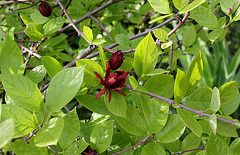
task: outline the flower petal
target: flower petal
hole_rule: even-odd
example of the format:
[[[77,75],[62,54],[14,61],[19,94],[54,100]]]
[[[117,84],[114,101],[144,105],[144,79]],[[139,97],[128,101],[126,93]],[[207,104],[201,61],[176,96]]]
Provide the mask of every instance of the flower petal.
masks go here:
[[[94,73],[99,79],[100,84],[103,85],[104,83],[102,78],[101,75],[94,71]]]
[[[97,99],[101,97],[106,91],[106,90],[105,86],[96,96],[95,99]]]
[[[105,76],[105,79],[110,75],[111,67],[108,61],[107,63],[107,68]]]
[[[108,98],[110,103],[111,99],[111,93],[110,89],[108,89],[109,94]]]
[[[119,89],[121,88],[117,88],[115,89],[111,89],[118,93],[125,96],[127,95]]]
[[[129,74],[129,72],[125,72],[120,76],[119,75],[118,79],[121,79],[125,77]]]

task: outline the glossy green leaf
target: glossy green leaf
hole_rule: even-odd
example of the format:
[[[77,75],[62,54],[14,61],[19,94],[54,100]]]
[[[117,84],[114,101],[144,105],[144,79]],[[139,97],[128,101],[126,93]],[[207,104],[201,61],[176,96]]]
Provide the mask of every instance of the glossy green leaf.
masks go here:
[[[240,20],[240,9],[239,7],[235,13],[233,20],[233,21],[237,21]]]
[[[144,87],[140,85],[136,79],[132,76],[130,76],[129,79],[130,82],[132,87],[133,87],[133,90],[137,90],[138,91],[147,93],[148,92]]]
[[[64,107],[67,103],[71,101],[80,88],[82,84],[84,75],[84,67],[75,67],[71,68],[65,69],[64,70],[55,75],[51,81],[46,94],[46,103],[47,107],[50,112],[54,112],[59,110]]]
[[[27,36],[32,40],[41,41],[44,36],[44,30],[42,26],[42,25],[39,24],[35,22],[31,22],[29,23],[28,23],[25,30],[24,31]]]
[[[80,129],[80,125],[78,116],[75,107],[75,109],[68,113],[63,117],[64,121],[64,127],[62,131],[61,136],[59,139],[59,143],[61,147],[62,148],[64,149],[71,145],[77,137],[79,133]]]
[[[199,6],[207,0],[196,0],[194,1],[189,4],[181,11],[178,13],[180,14],[190,11],[194,9]]]
[[[86,108],[96,113],[105,115],[109,115],[111,114],[107,107],[106,106],[103,98],[95,99],[95,96],[87,94],[85,95],[76,96],[76,98],[80,104],[84,106]]]
[[[190,16],[191,18],[196,19],[194,20],[202,26],[209,27],[207,28],[214,29],[219,28],[219,24],[217,18],[214,14],[212,10],[208,7],[202,6],[198,6],[198,7],[191,11]],[[194,2],[198,3],[198,0],[194,1]],[[204,0],[199,0],[202,1],[206,1]]]
[[[209,32],[208,38],[211,42],[212,43],[216,40],[223,34],[224,30],[223,28],[219,28],[221,29],[217,29],[213,30],[210,34]]]
[[[107,67],[106,60],[106,55],[104,51],[103,50],[101,45],[99,45],[98,48],[101,61],[101,62],[106,70]]]
[[[217,133],[223,136],[228,137],[238,137],[238,134],[236,129],[238,129],[234,126],[219,120],[217,120]],[[225,119],[230,120],[231,117],[227,116],[229,117],[224,117]],[[218,117],[220,117],[219,115]],[[223,117],[222,115],[221,117]]]
[[[45,76],[47,72],[44,66],[42,65],[38,65],[40,66],[37,66],[31,70],[27,70],[25,74],[25,76],[32,80],[33,82],[37,84],[38,83],[42,81]]]
[[[142,150],[141,155],[166,155],[166,153],[164,149],[160,144],[156,143],[148,143],[146,146],[145,144]]]
[[[220,96],[221,104],[221,108],[225,107],[227,105],[233,100],[236,95],[238,91],[238,83],[236,81],[232,81],[227,83],[226,83],[219,88]]]
[[[128,109],[127,113],[126,118],[120,117],[115,116],[115,118],[119,125],[126,131],[131,134],[138,136],[142,136],[147,134],[146,128],[144,120],[136,111]]]
[[[34,142],[37,147],[43,147],[49,145],[56,145],[60,137],[64,126],[64,122],[63,118],[59,117],[56,117],[51,119],[43,125],[43,128],[39,129],[39,130],[36,135],[34,139]]]
[[[179,139],[170,143],[164,143],[164,146],[171,152],[176,152],[181,151],[181,143],[182,143]]]
[[[161,48],[164,49],[165,49],[171,46],[173,43],[174,42],[171,41],[161,44]]]
[[[156,133],[160,132],[162,128],[163,128],[167,121],[169,109],[169,107],[168,103],[165,102],[158,99],[154,98],[149,101],[146,101],[143,97],[141,104],[142,102],[142,107],[144,115],[146,119],[149,129],[151,133]]]
[[[130,40],[126,35],[122,34],[118,34],[115,38],[117,44],[118,43],[120,46],[122,44],[126,46],[131,44]]]
[[[112,140],[113,130],[113,121],[105,121],[105,122],[97,124],[94,128],[90,136],[91,148],[95,149],[98,153],[101,153],[105,151],[110,145]]]
[[[182,39],[182,43],[185,47],[189,47],[190,46],[195,42],[196,38],[196,31],[193,24],[192,25],[187,27],[183,33]]]
[[[230,115],[234,113],[237,109],[239,107],[240,101],[240,96],[239,91],[237,94],[231,102],[222,108],[221,107],[221,112],[225,115]]]
[[[92,29],[86,26],[84,26],[83,29],[83,34],[86,39],[90,42],[92,42],[93,38],[93,34]]]
[[[171,12],[169,7],[169,3],[168,0],[148,0],[148,1],[153,9],[162,14],[170,14]]]
[[[234,11],[237,7],[237,5],[238,7],[240,2],[237,0],[220,0],[220,3],[221,9],[225,14],[229,15],[227,12],[228,8],[233,8]],[[234,8],[232,7],[235,6]]]
[[[62,17],[58,17],[53,19],[52,19],[46,23],[43,27],[44,31],[44,35],[47,36],[54,34],[56,32],[63,26],[64,22],[64,18]]]
[[[13,41],[9,35],[6,38],[6,39],[0,52],[0,61],[1,73],[4,74],[11,74],[10,70],[12,70],[16,75],[18,72],[18,70],[23,63],[23,58],[20,50],[17,44]]]
[[[170,115],[165,126],[164,127],[159,133],[155,134],[155,136],[156,140],[162,143],[169,143],[175,141],[180,138],[182,134],[183,134],[185,130],[185,126],[180,117],[176,114],[171,114],[173,115]]]
[[[93,40],[92,44],[96,45],[100,45],[106,42],[107,41],[103,38],[98,38],[94,40]]]
[[[185,124],[191,131],[199,137],[201,137],[203,130],[201,126],[198,121],[194,118],[192,114],[188,111],[187,110],[178,108],[177,111],[180,117]]]
[[[224,141],[225,140],[223,140],[216,135],[212,134],[210,134],[208,141],[206,150],[207,154],[211,155],[210,154],[226,155],[232,155],[232,154],[228,146],[227,145]]]
[[[86,142],[84,138],[81,139],[73,143],[64,151],[64,155],[77,155],[81,154],[88,146],[90,144]]]
[[[212,94],[211,102],[210,106],[210,110],[214,112],[214,113],[218,111],[220,107],[221,103],[220,102],[220,96],[219,89],[215,87],[214,88]]]
[[[179,69],[178,68],[177,73],[174,86],[174,99],[176,104],[179,104],[185,96],[186,92],[187,92],[188,80],[186,75],[185,72],[184,72]]]
[[[217,125],[217,118],[215,114],[212,114],[209,118],[209,123],[213,133],[216,135]]]
[[[92,87],[100,85],[98,77],[94,74],[94,71],[100,74],[104,80],[104,73],[102,67],[96,62],[90,59],[81,59],[76,61],[76,65],[77,67],[81,66],[85,66],[84,73],[84,79],[83,79],[86,84]]]
[[[187,5],[189,1],[187,0],[173,0],[173,3],[175,7],[179,10],[181,10]]]
[[[160,28],[156,29],[154,29],[153,32],[156,38],[157,38],[163,42],[167,41],[168,39],[168,33],[164,30]]]
[[[9,97],[13,99],[15,102],[15,103],[24,108],[30,111],[32,111],[39,112],[43,110],[42,108],[43,104],[43,98],[41,93],[35,83],[34,83],[29,79],[28,78],[21,75],[14,75],[10,74],[8,75],[2,75],[1,78],[5,90]]]
[[[193,149],[198,148],[201,142],[202,138],[197,136],[192,132],[191,133],[187,135],[184,139],[182,143],[181,148],[182,151],[186,150],[190,150]],[[190,153],[193,151],[188,152]]]
[[[232,151],[233,155],[237,155],[240,154],[240,138],[235,139],[233,142],[232,142],[230,146],[230,150]]]
[[[198,83],[201,79],[203,72],[203,64],[201,56],[201,52],[199,52],[199,54],[194,58],[189,67],[187,72],[188,84],[188,88],[187,95],[191,93],[194,90]]]
[[[127,112],[127,105],[126,100],[124,96],[119,94],[114,91],[111,91],[111,101],[109,102],[108,98],[109,94],[105,94],[104,97],[105,103],[109,111],[114,115],[120,117],[124,117],[125,119]]]
[[[207,87],[200,87],[202,88],[198,88],[192,92],[189,96],[186,97],[184,102],[188,107],[198,110],[205,110],[209,108],[210,108],[212,93],[212,89]]]
[[[152,76],[162,74],[170,72],[160,68],[155,68],[157,69],[154,69],[146,73],[145,72],[145,76]]]
[[[39,12],[41,11],[36,11],[30,14],[30,16],[32,21],[39,24],[43,24],[47,22],[48,20],[49,22],[49,18],[42,16],[43,15]]]
[[[136,73],[139,77],[143,75],[142,74],[146,73],[154,69],[157,62],[157,58],[158,54],[157,51],[157,47],[154,40],[153,39],[151,35],[151,33],[149,33],[139,44],[136,49],[134,57],[134,62],[133,62]]]
[[[170,14],[158,17],[150,21],[149,20],[149,24],[155,23],[156,22],[161,21],[166,18],[173,15],[175,13],[172,13]]]
[[[145,88],[149,91],[153,93],[167,98],[171,98],[173,96],[174,90],[174,80],[172,76],[164,74],[159,74],[161,75],[157,75],[152,77],[145,83],[144,88]]]
[[[20,16],[25,25],[26,25],[31,22],[32,22],[32,19],[28,16],[25,14],[21,14],[20,12]]]
[[[47,71],[47,72],[52,79],[58,72],[59,72],[63,70],[63,68],[59,62],[54,58],[50,56],[43,56],[45,57],[41,57],[40,59],[42,62]]]
[[[13,119],[8,119],[4,121],[0,124],[0,148],[1,148],[7,144],[12,138],[14,134],[14,128],[15,128]]]

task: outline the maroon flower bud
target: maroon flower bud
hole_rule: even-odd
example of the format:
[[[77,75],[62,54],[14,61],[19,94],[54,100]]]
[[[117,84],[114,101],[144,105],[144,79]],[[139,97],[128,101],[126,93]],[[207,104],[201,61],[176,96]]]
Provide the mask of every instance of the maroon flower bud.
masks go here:
[[[39,6],[39,10],[42,15],[46,17],[50,16],[52,14],[52,10],[50,5],[46,2],[42,2]]]
[[[105,80],[105,84],[104,82],[105,87],[109,88],[115,84],[117,80],[117,73],[114,73],[110,74]]]
[[[122,65],[124,58],[123,59],[124,53],[120,50],[117,51],[111,54],[113,55],[110,56],[109,63],[110,65],[112,70],[116,70],[117,69]]]

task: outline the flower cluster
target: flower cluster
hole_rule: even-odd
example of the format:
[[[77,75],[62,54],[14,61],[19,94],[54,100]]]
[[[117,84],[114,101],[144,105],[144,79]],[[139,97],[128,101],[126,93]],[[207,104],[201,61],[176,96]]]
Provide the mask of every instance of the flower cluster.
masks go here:
[[[120,50],[112,54],[110,58],[108,63],[107,61],[107,69],[105,75],[105,79],[104,79],[96,72],[94,72],[95,74],[99,79],[100,84],[104,86],[104,88],[97,94],[95,98],[97,99],[100,97],[108,90],[109,94],[108,98],[110,103],[111,99],[111,90],[112,90],[122,95],[127,96],[120,90],[122,86],[123,87],[129,73],[130,72],[126,72],[123,70],[113,72],[115,73],[110,74],[111,70],[115,70],[119,68],[123,62],[124,58],[123,57],[124,54]]]

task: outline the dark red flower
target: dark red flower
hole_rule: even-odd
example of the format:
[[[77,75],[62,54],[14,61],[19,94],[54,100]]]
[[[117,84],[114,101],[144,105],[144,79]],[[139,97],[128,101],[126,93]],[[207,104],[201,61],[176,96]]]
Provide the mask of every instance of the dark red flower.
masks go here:
[[[42,2],[39,6],[39,10],[42,15],[46,17],[50,16],[52,14],[52,10],[50,5],[46,2]]]
[[[107,89],[109,93],[109,103],[111,99],[111,91],[109,90],[112,90],[122,95],[127,96],[119,89],[122,87],[124,87],[124,84],[127,78],[126,76],[130,73],[128,72],[124,72],[124,70],[113,72],[115,73],[110,74],[111,67],[109,63],[107,63],[107,71],[106,69],[105,79],[103,80],[101,76],[96,72],[94,72],[95,74],[99,79],[100,84],[104,86],[105,86],[96,96],[95,98],[97,99],[103,95],[106,91]]]
[[[117,69],[122,65],[124,58],[123,59],[124,53],[120,50],[117,51],[111,54],[109,61],[109,63],[111,67],[112,70],[116,70]]]

